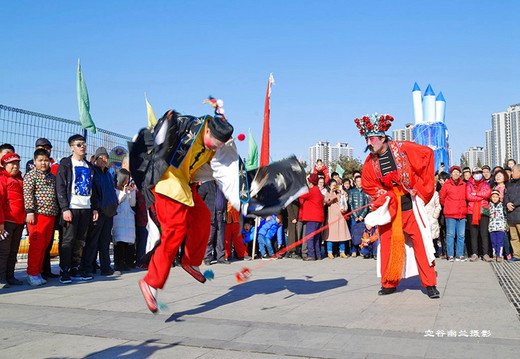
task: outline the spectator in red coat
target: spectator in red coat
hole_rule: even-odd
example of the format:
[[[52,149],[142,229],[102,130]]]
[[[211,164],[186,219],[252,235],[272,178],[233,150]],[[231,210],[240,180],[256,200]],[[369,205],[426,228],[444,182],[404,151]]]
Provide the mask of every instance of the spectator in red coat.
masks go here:
[[[468,260],[464,256],[465,233],[467,208],[466,207],[466,184],[461,178],[461,170],[459,166],[451,166],[450,171],[451,177],[443,184],[439,193],[440,202],[443,207],[443,211],[446,221],[446,250],[448,261],[454,261],[454,244],[455,236],[457,237],[456,250],[456,257],[457,261],[464,261]]]
[[[324,219],[324,206],[323,208],[324,198],[317,185],[319,179],[317,173],[312,173],[308,178],[309,192],[299,197],[303,200],[303,209],[302,220],[306,225],[306,236],[316,231],[322,226]],[[320,233],[317,233],[310,238],[307,243],[308,255],[304,260],[309,261],[317,260],[321,259],[320,240]]]
[[[466,187],[466,200],[468,201],[467,212],[467,220],[470,226],[471,244],[471,249],[472,255],[470,261],[475,262],[478,258],[479,243],[482,250],[483,260],[488,262],[493,261],[489,255],[489,233],[488,229],[489,223],[489,205],[488,200],[491,195],[491,188],[483,176],[481,167],[474,167],[472,173],[472,177],[469,178]]]
[[[20,171],[20,156],[15,153],[7,153],[1,158],[0,181],[0,288],[6,288],[12,285],[20,285],[24,283],[14,277],[14,273],[15,265],[26,214],[24,206],[23,189],[23,180]]]
[[[325,165],[321,159],[318,159],[312,173],[318,175],[318,177],[323,177],[325,181],[324,185],[325,184],[329,183],[330,177],[327,166]]]
[[[13,153],[15,152],[15,148],[10,144],[9,143],[5,143],[0,145],[0,160],[5,154],[9,153]],[[1,164],[1,160],[0,162],[0,168],[4,168],[3,167]]]

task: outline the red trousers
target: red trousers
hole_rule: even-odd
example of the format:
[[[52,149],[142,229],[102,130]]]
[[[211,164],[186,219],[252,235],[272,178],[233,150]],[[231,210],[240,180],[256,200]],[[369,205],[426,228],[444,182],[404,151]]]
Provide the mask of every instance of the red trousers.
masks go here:
[[[184,255],[182,259],[182,263],[187,265],[198,266],[202,263],[209,238],[211,226],[211,213],[193,185],[192,188],[194,203],[194,207],[190,207],[160,194],[155,193],[155,206],[157,214],[161,227],[161,243],[156,249],[152,257],[148,267],[148,272],[144,279],[146,283],[155,288],[163,288],[169,274],[173,262],[181,244],[185,238]]]
[[[225,230],[225,257],[230,258],[232,253],[231,250],[231,241],[233,241],[233,245],[235,249],[238,258],[242,258],[248,254],[247,247],[243,244],[243,240],[241,234],[240,224],[235,222],[231,223],[227,223]]]
[[[420,230],[417,223],[412,210],[408,211],[402,212],[403,232],[411,237],[416,261],[422,285],[425,287],[436,285],[436,275],[434,265],[429,264]],[[392,224],[390,223],[380,227],[380,236],[381,240],[380,244],[381,274],[382,287],[387,288],[396,287],[399,283],[399,281],[386,281],[384,280],[390,256],[391,238],[392,231],[391,230]]]
[[[27,223],[29,234],[29,243],[27,275],[38,276],[43,270],[42,268],[46,249],[53,237],[55,216],[49,216],[41,214],[35,214],[35,223],[34,225]]]

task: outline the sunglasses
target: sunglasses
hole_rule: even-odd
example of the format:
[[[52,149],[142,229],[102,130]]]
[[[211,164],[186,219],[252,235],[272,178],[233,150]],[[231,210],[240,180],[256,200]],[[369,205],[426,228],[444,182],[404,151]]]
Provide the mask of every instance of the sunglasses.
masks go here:
[[[85,144],[87,143],[78,143],[73,145],[73,146],[80,148],[88,146]]]

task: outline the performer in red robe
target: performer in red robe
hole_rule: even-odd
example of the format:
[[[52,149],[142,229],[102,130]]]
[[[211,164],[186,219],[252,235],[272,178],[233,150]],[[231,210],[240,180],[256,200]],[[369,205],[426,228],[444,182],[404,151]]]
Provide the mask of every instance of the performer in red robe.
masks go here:
[[[365,136],[370,153],[365,161],[362,172],[362,189],[373,199],[372,212],[364,219],[367,227],[379,226],[380,242],[378,249],[378,271],[380,271],[382,287],[378,294],[385,295],[394,293],[401,278],[405,278],[419,274],[423,285],[427,290],[429,298],[439,298],[440,294],[436,288],[435,258],[428,220],[424,210],[424,204],[429,202],[434,193],[434,156],[431,148],[406,141],[392,141],[384,134],[390,127],[394,117],[377,114],[354,120],[361,134]]]

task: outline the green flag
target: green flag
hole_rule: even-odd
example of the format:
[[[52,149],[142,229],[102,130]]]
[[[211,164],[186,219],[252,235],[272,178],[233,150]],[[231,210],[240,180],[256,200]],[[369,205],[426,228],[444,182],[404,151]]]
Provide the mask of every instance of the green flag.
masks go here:
[[[336,168],[335,172],[337,172],[339,174],[340,178],[343,178],[344,171],[342,167],[338,164],[336,164]]]
[[[87,89],[82,73],[80,64],[80,60],[78,58],[77,83],[77,95],[79,111],[80,118],[79,118],[82,128],[90,131],[94,134],[96,134],[97,130],[89,112],[90,107],[88,94]]]
[[[249,138],[248,143],[249,147],[248,152],[248,157],[246,161],[246,171],[253,170],[257,168],[258,168],[258,148],[256,143],[253,137],[250,128],[248,134]]]

